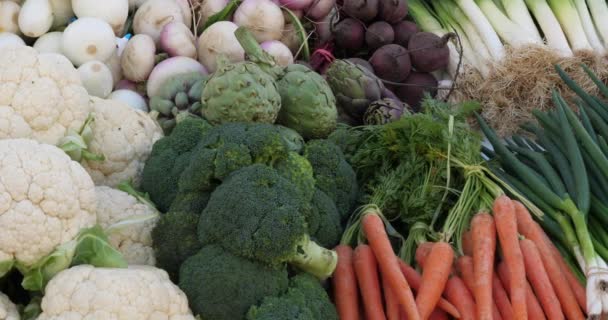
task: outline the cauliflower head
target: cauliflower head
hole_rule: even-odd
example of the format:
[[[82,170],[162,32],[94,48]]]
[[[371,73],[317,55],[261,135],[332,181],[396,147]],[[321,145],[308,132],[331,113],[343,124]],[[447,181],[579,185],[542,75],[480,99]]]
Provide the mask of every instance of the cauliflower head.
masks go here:
[[[8,296],[0,292],[0,320],[20,320],[20,316],[17,308],[14,303],[11,302]]]
[[[96,225],[96,202],[94,184],[90,177],[80,164],[70,159],[67,154],[57,147],[29,139],[0,139],[0,263],[13,260],[25,266],[30,266],[53,251],[57,246],[65,243],[76,237],[81,229]]]
[[[37,320],[191,320],[195,319],[189,308],[186,295],[174,284],[170,280],[168,275],[164,270],[149,266],[130,266],[126,269],[96,268],[89,265],[79,265],[63,271],[56,275],[47,286],[41,304],[42,312]]]
[[[79,74],[70,61],[62,55],[53,53],[40,53],[34,48],[27,46],[20,46],[0,50],[0,139],[13,138],[28,138],[56,146],[60,139],[66,135],[69,129],[78,130],[84,123],[90,111],[89,96],[86,90],[82,85]]]
[[[152,246],[152,240],[151,233],[159,218],[158,214],[154,209],[147,205],[138,201],[135,197],[123,191],[105,186],[96,186],[97,203],[97,216],[98,222],[102,228],[106,229],[115,224],[137,216],[157,215],[155,219],[148,219],[143,222],[138,222],[125,227],[121,227],[116,230],[107,231],[110,244],[123,254],[123,256],[130,265],[155,265],[155,255]]]
[[[158,123],[146,113],[140,110],[135,110],[124,103],[116,100],[108,100],[91,97],[92,110],[94,114],[94,120],[91,126],[93,137],[88,146],[89,152],[104,155],[105,161],[85,160],[81,162],[92,178],[96,185],[103,185],[114,187],[126,180],[131,180],[135,187],[139,185],[144,165],[152,149],[153,144],[164,135]]]

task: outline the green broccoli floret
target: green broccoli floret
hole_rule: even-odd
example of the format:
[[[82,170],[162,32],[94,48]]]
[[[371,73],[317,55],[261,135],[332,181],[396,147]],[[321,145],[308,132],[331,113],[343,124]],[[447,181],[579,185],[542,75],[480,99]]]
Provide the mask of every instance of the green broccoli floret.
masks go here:
[[[212,127],[205,120],[196,118],[188,118],[176,124],[177,125],[170,135],[160,139],[154,145],[150,155],[145,164],[142,175],[142,183],[141,187],[143,191],[149,194],[151,199],[160,211],[166,212],[169,208],[178,191],[177,184],[181,173],[190,162],[189,158],[191,149],[195,147],[202,138],[207,130]]]
[[[314,319],[333,320],[338,320],[337,312],[327,293],[317,278],[305,273],[300,273],[291,278],[289,282],[289,288],[285,296],[297,295],[302,294],[305,298],[303,299],[305,306],[309,308],[313,313]]]
[[[287,143],[289,151],[292,151],[301,154],[303,151],[305,144],[303,137],[296,131],[290,128],[284,126],[278,125],[274,125],[281,134],[283,138]]]
[[[152,231],[151,235],[153,242],[153,247],[156,259],[156,266],[161,268],[167,271],[173,281],[177,282],[179,275],[179,270],[182,263],[189,257],[195,254],[202,246],[198,240],[197,229],[199,214],[186,211],[171,211],[162,215]]]
[[[303,199],[297,188],[275,170],[265,165],[255,164],[234,172],[213,192],[207,206],[201,215],[198,228],[199,240],[204,244],[217,243],[234,254],[273,265],[278,265],[288,262],[295,266],[320,278],[327,278],[334,271],[337,260],[335,252],[325,249],[310,239],[306,219],[305,205],[309,202]]]
[[[307,218],[309,233],[312,239],[322,246],[332,248],[337,245],[341,237],[343,230],[341,223],[341,217],[335,204],[329,196],[319,189],[315,189],[315,192],[309,206],[306,207]]]
[[[314,177],[316,180],[316,187],[320,189],[328,195],[334,202],[343,220],[347,219],[356,203],[358,194],[358,187],[356,175],[353,169],[345,159],[343,154],[339,147],[329,140],[310,140],[306,146],[305,155],[313,167]]]
[[[287,290],[289,280],[285,266],[273,268],[233,255],[216,245],[210,245],[204,247],[196,254],[185,261],[181,267],[179,286],[187,296],[191,308],[194,314],[200,315],[202,319],[225,320],[235,320],[244,319],[250,307],[261,303],[264,297],[271,296],[278,296]]]
[[[285,160],[279,162],[274,166],[278,173],[296,186],[299,190],[303,198],[308,200],[312,199],[315,189],[315,181],[312,166],[306,158],[294,152],[290,152]]]
[[[315,318],[312,311],[307,307],[305,305],[302,300],[306,298],[301,293],[297,295],[293,294],[288,297],[284,296],[280,297],[265,297],[261,305],[257,306],[252,306],[247,313],[247,320],[312,320],[323,319],[321,318]],[[295,296],[298,296],[296,301]]]

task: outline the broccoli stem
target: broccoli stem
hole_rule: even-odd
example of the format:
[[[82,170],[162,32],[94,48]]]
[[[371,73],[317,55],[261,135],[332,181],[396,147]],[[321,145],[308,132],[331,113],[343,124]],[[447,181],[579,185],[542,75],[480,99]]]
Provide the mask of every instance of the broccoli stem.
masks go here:
[[[322,280],[329,278],[333,273],[337,264],[337,254],[335,251],[327,249],[310,240],[310,238],[307,234],[297,246],[297,253],[290,262],[293,265],[304,271],[313,275]]]

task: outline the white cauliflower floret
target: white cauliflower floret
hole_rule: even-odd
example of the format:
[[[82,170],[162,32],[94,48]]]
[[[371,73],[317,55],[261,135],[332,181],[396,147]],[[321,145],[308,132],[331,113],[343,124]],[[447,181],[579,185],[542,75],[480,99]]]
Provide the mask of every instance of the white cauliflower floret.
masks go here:
[[[133,185],[138,186],[141,178],[141,174],[146,160],[150,154],[153,144],[163,136],[162,130],[158,124],[145,112],[131,108],[125,103],[115,100],[106,100],[91,96],[91,102],[94,115],[94,120],[91,126],[93,137],[88,146],[89,152],[104,155],[105,161],[85,160],[81,162],[92,178],[96,185],[103,185],[114,187],[124,181],[132,180]]]
[[[27,46],[19,46],[8,49],[0,50],[0,139],[11,138],[28,138],[54,145],[67,134],[68,129],[78,130],[83,124],[89,113],[89,96],[82,84],[78,73],[69,60],[62,55],[54,53],[40,53],[34,48]]]
[[[0,293],[0,320],[20,320],[20,316],[17,308],[14,303],[11,302],[8,296],[7,296],[1,292]]]
[[[94,184],[90,177],[80,164],[73,161],[59,148],[28,139],[0,139],[0,262],[14,260],[26,266],[31,265],[50,253],[58,246],[75,238],[81,229],[94,226],[96,222],[96,205]]]
[[[158,220],[158,214],[154,209],[147,205],[138,201],[136,198],[125,192],[105,186],[96,186],[97,204],[97,219],[101,227],[105,229],[115,224],[137,216],[143,216],[156,215],[156,218],[150,219],[120,228],[115,231],[109,231],[108,236],[110,244],[122,253],[123,256],[129,264],[138,265],[155,265],[155,257],[152,245],[151,233]]]
[[[48,284],[41,304],[42,312],[37,320],[195,320],[189,308],[186,295],[174,284],[170,280],[167,273],[163,270],[150,266],[131,266],[127,269],[95,268],[89,265],[79,265],[63,271],[56,275]]]

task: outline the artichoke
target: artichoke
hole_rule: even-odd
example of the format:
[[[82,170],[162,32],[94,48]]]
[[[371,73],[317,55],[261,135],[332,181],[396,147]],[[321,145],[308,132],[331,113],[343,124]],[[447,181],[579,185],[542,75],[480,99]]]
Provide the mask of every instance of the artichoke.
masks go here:
[[[180,74],[170,78],[164,82],[157,96],[150,97],[150,110],[158,113],[157,120],[166,135],[170,133],[180,119],[190,116],[200,117],[201,104],[200,99],[203,88],[207,80],[208,76],[200,74],[199,72],[194,72],[190,73]]]
[[[401,118],[405,114],[411,114],[406,104],[394,99],[388,98],[383,98],[385,99],[378,100],[371,103],[365,113],[363,118],[364,124],[369,125],[380,125],[395,121]]]
[[[381,80],[377,77],[369,70],[364,67],[349,61],[343,60],[334,60],[325,73],[327,81],[336,98],[339,111],[346,114],[340,118],[345,118],[350,119],[358,124],[361,122],[364,114],[371,102],[381,99],[385,88]]]
[[[296,64],[287,66],[277,82],[282,104],[277,121],[278,123],[293,129],[306,139],[314,139],[325,138],[335,129],[337,122],[337,114],[336,101],[331,89],[323,77],[304,65]]]

